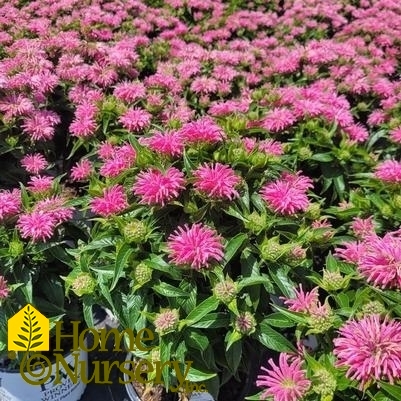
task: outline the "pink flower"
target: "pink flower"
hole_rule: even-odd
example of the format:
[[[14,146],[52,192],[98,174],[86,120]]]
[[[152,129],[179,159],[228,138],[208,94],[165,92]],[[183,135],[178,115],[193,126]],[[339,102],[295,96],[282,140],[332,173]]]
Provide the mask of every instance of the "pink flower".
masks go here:
[[[199,270],[203,268],[208,268],[212,262],[218,262],[222,261],[224,254],[221,238],[216,231],[201,224],[195,224],[190,228],[186,225],[177,229],[168,239],[168,247],[170,260],[177,265],[188,265],[195,270]]]
[[[33,176],[28,183],[27,188],[29,190],[34,193],[44,193],[50,191],[52,188],[53,182],[53,178],[48,176]]]
[[[21,164],[24,169],[29,173],[33,174],[37,174],[48,166],[48,164],[46,160],[42,155],[38,153],[33,153],[35,154],[31,154],[24,156],[21,160]]]
[[[373,220],[373,216],[369,216],[371,217],[365,219],[359,218],[354,218],[351,227],[352,230],[356,237],[363,238],[375,233],[375,225]]]
[[[399,127],[392,129],[389,133],[390,139],[394,142],[400,144],[401,142],[401,126],[397,126]]]
[[[16,189],[10,191],[0,191],[0,221],[8,217],[15,215],[19,213],[21,209],[21,191]]]
[[[293,125],[296,121],[296,117],[293,111],[285,108],[276,108],[268,112],[264,119],[262,126],[267,130],[271,132],[277,132],[282,131],[287,128]]]
[[[17,223],[17,227],[21,233],[21,238],[31,238],[35,242],[40,241],[44,241],[52,237],[56,224],[55,219],[48,213],[41,211],[35,211],[28,214],[22,214],[19,218]]]
[[[261,196],[276,213],[280,213],[285,215],[289,215],[305,211],[309,205],[309,201],[305,192],[313,186],[311,180],[307,177],[296,174],[292,174],[284,173],[280,179],[266,185],[261,190]]]
[[[382,288],[401,288],[401,273],[400,269],[401,263],[401,238],[399,232],[389,232],[382,238],[376,235],[371,235],[365,238],[363,242],[363,251],[359,256],[357,263],[358,270],[366,279],[369,283]]]
[[[302,288],[302,284],[300,284],[299,289],[294,289],[295,293],[295,297],[289,299],[282,297],[284,300],[284,304],[287,305],[289,310],[292,311],[304,313],[308,313],[313,310],[318,306],[319,302],[318,296],[318,291],[319,287],[315,287],[309,292],[305,292]]]
[[[108,158],[100,169],[100,174],[105,177],[115,177],[130,168],[131,168],[136,159],[136,152],[134,148],[130,145],[124,145],[120,147],[114,147],[112,150],[112,157]]]
[[[22,125],[23,131],[29,135],[34,141],[45,140],[52,139],[55,131],[55,126],[61,122],[60,118],[57,114],[52,111],[44,110],[36,110],[35,112],[28,116],[24,118],[24,121]]]
[[[178,197],[180,190],[185,189],[185,183],[184,174],[176,168],[172,167],[163,172],[155,169],[149,169],[138,174],[136,182],[133,187],[134,194],[140,198],[141,198],[140,203],[144,204],[165,206],[165,204]]]
[[[182,155],[184,148],[184,144],[182,139],[180,135],[176,132],[167,132],[163,133],[161,132],[157,132],[150,137],[144,138],[139,139],[140,144],[149,147],[151,150],[160,154],[173,157]]]
[[[87,180],[90,176],[93,170],[93,166],[91,162],[87,159],[82,159],[80,162],[76,163],[76,165],[72,167],[71,172],[71,177],[73,181],[83,181]]]
[[[205,165],[198,168],[193,174],[195,178],[194,185],[195,189],[212,198],[223,199],[227,199],[231,200],[238,197],[239,193],[234,189],[240,183],[241,179],[238,175],[236,175],[233,169],[228,166],[218,163]]]
[[[345,247],[346,248],[338,248],[338,246],[335,250],[335,255],[339,257],[349,263],[356,264],[357,264],[361,256],[364,251],[364,245],[358,242],[354,241],[350,241],[343,244],[341,245]]]
[[[130,109],[121,116],[120,115],[119,121],[126,130],[133,132],[138,132],[143,130],[149,126],[151,122],[152,115],[145,110],[137,108]]]
[[[334,354],[338,360],[337,366],[341,367],[344,366],[348,368],[346,376],[351,379],[359,381],[361,390],[370,380],[387,380],[391,383],[401,378],[401,323],[387,318],[382,321],[380,315],[370,315],[358,321],[354,320],[348,321],[339,331],[339,337],[333,340],[334,344]]]
[[[299,401],[308,391],[311,385],[311,381],[306,378],[306,371],[302,369],[302,360],[298,357],[292,357],[286,353],[281,353],[279,359],[279,363],[277,366],[271,358],[268,362],[272,368],[270,370],[264,367],[260,368],[268,374],[264,374],[258,375],[258,379],[255,384],[259,387],[263,387],[267,388],[262,395],[262,399],[267,399],[268,397],[272,397],[273,401]]]
[[[123,82],[116,85],[113,93],[116,98],[122,101],[130,103],[146,97],[146,88],[142,83],[138,82]]]
[[[37,202],[33,208],[33,212],[47,213],[54,221],[54,225],[57,226],[67,221],[72,219],[74,210],[74,208],[66,206],[66,200],[59,196],[55,196],[43,199]]]
[[[0,276],[0,301],[8,297],[9,293],[10,293],[10,289],[7,285],[7,282],[4,276]]]
[[[374,176],[379,179],[386,182],[393,183],[401,183],[401,162],[393,160],[386,160],[376,166]]]
[[[102,142],[99,146],[99,147],[97,151],[97,155],[98,155],[100,159],[104,160],[111,159],[115,154],[115,149],[113,145],[109,142]]]
[[[202,142],[211,144],[221,142],[226,136],[224,132],[213,120],[208,117],[204,117],[200,119],[186,124],[179,130],[179,133],[185,142],[189,143],[189,144]]]
[[[91,202],[91,211],[96,214],[105,217],[119,213],[128,207],[127,198],[124,189],[121,185],[115,185],[105,189],[102,197],[94,198]]]

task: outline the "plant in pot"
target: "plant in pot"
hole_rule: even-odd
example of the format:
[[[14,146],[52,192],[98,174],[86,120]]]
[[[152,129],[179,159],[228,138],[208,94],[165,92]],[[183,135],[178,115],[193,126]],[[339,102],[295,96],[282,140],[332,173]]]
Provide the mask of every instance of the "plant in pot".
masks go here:
[[[0,193],[0,201],[2,208],[0,231],[0,283],[1,288],[0,337],[1,366],[0,373],[0,395],[13,401],[40,400],[44,398],[78,400],[84,391],[86,384],[80,381],[75,383],[71,381],[62,364],[55,365],[55,348],[61,354],[67,365],[74,366],[78,360],[86,361],[88,355],[83,351],[77,350],[77,359],[70,353],[73,343],[67,336],[72,334],[72,321],[83,321],[81,303],[77,296],[65,297],[65,282],[62,276],[67,276],[70,270],[66,249],[74,246],[76,230],[72,222],[74,210],[71,203],[70,193],[55,181],[40,190],[33,189],[32,185],[21,185],[19,189],[5,190]],[[19,327],[8,330],[8,320],[20,312],[29,313],[29,321],[23,321]],[[12,344],[18,352],[8,352],[8,339],[12,335]],[[38,325],[38,315],[32,311],[34,307],[44,319]],[[48,351],[36,351],[46,346],[46,341],[50,341]],[[46,322],[47,318],[49,323],[48,332],[43,332]],[[25,382],[24,377],[30,377],[30,383]],[[83,368],[77,377],[86,373]],[[29,368],[33,371],[32,376],[28,376]],[[58,376],[60,383],[54,384]],[[56,341],[58,334],[61,342]],[[83,322],[79,329],[84,329]]]

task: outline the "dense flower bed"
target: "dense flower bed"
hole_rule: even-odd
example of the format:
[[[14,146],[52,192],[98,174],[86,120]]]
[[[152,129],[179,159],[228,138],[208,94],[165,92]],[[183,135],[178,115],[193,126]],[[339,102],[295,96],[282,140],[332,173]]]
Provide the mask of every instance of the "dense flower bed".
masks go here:
[[[263,390],[255,398],[283,401],[310,400],[401,400],[401,308],[401,239],[399,227],[401,219],[401,116],[400,111],[401,3],[394,0],[355,0],[223,1],[209,0],[127,1],[67,0],[55,2],[0,1],[0,92],[1,131],[0,254],[1,349],[6,347],[5,320],[28,301],[54,320],[61,319],[79,305],[88,325],[92,325],[91,307],[97,303],[110,309],[120,320],[122,329],[150,327],[158,333],[150,359],[194,361],[190,373],[191,381],[204,381],[213,395],[224,399],[228,384],[248,376]],[[177,379],[163,371],[166,387]]]

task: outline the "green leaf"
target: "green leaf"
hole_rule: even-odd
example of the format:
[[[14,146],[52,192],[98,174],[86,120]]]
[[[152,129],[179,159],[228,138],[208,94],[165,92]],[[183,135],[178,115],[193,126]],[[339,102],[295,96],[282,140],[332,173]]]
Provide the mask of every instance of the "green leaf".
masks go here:
[[[311,158],[311,160],[313,160],[321,162],[329,162],[333,161],[333,156],[329,153],[317,153],[319,154],[314,154]]]
[[[166,339],[170,336],[165,336],[167,337],[161,337],[160,340],[160,358],[162,365],[165,361],[166,362],[171,360],[171,351],[172,343]],[[169,388],[170,384],[170,375],[168,366],[164,366],[163,371],[162,369],[163,384],[165,388]]]
[[[164,282],[159,281],[158,283],[152,286],[153,290],[159,294],[168,297],[173,297],[171,298],[180,297],[189,297],[189,295],[191,295],[184,291],[179,288]]]
[[[186,343],[188,346],[201,351],[205,351],[209,344],[209,341],[207,336],[195,331],[191,331],[189,335],[186,336]]]
[[[380,387],[387,393],[391,396],[395,398],[393,399],[398,401],[401,400],[401,388],[400,386],[392,385],[388,383],[382,382],[380,382]]]
[[[296,323],[290,319],[279,312],[275,312],[277,313],[273,313],[266,317],[263,321],[265,322],[269,325],[274,327],[285,328],[291,327],[295,326]]]
[[[292,352],[296,351],[293,345],[281,334],[269,326],[265,321],[260,324],[259,332],[257,337],[260,343],[268,348],[278,352]]]
[[[225,247],[225,264],[226,264],[233,258],[248,236],[245,234],[241,233],[230,239]]]
[[[115,287],[119,279],[122,275],[123,270],[125,267],[127,263],[129,258],[133,252],[133,249],[127,244],[123,244],[117,253],[116,259],[115,266],[113,281],[110,287],[110,291],[112,291]]]
[[[235,330],[234,331],[228,332],[226,336],[225,341],[227,343],[226,348],[226,353],[228,352],[232,345],[242,339],[243,335],[239,332]]]
[[[218,374],[216,373],[209,373],[198,370],[192,367],[191,367],[187,376],[187,380],[191,382],[200,382],[208,380],[216,376]]]
[[[226,353],[226,358],[228,365],[229,368],[233,375],[235,375],[242,357],[242,343],[243,342],[240,341],[233,343]]]
[[[289,269],[287,268],[280,268],[275,272],[271,271],[270,269],[269,273],[272,279],[276,284],[279,288],[284,296],[287,298],[293,298],[295,295],[294,290],[294,286],[295,286],[290,280],[288,277],[288,273]]]
[[[201,319],[198,322],[191,324],[191,327],[196,328],[220,328],[229,326],[230,320],[227,314],[223,313],[211,313],[206,315]]]
[[[255,276],[242,278],[238,283],[238,286],[239,290],[243,289],[244,287],[256,285],[260,285],[260,284],[268,286],[272,286],[271,280],[269,279],[267,275],[262,275],[258,276]]]
[[[194,325],[193,324],[198,322],[205,316],[210,312],[214,311],[219,306],[219,302],[213,295],[202,302],[197,306],[195,308],[187,317],[185,321],[188,326]]]
[[[245,400],[252,401],[260,401],[262,398],[261,397],[263,393],[263,391],[260,392],[252,396],[245,397]]]

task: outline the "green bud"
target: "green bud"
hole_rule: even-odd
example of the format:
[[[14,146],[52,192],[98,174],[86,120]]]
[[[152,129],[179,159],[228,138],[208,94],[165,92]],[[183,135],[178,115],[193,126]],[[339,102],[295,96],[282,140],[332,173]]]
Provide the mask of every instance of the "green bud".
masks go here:
[[[310,159],[313,155],[313,153],[309,147],[308,146],[304,146],[304,147],[299,148],[298,153],[299,159],[302,161]]]
[[[18,137],[16,136],[8,136],[5,140],[6,143],[11,147],[16,147],[18,143]]]
[[[17,257],[23,254],[24,252],[24,244],[21,242],[17,240],[11,240],[9,244],[9,252],[10,256],[15,257]]]
[[[369,302],[362,306],[362,308],[361,312],[357,314],[358,319],[359,318],[363,318],[363,317],[377,314],[382,315],[386,315],[388,311],[384,305],[378,301],[369,301]]]
[[[319,203],[311,203],[308,208],[306,213],[307,217],[313,220],[317,220],[320,216],[321,212],[321,208]]]
[[[123,231],[123,235],[127,243],[143,243],[146,241],[148,232],[148,228],[145,223],[142,222],[136,219],[135,219],[124,226]]]
[[[394,207],[398,209],[400,209],[401,207],[401,195],[398,195],[398,194],[394,196],[392,200],[393,202]]]
[[[227,279],[227,280],[220,282],[216,284],[213,290],[214,294],[217,299],[225,304],[229,304],[236,296],[238,291],[237,288],[237,284],[233,281],[231,279]]]
[[[250,156],[250,162],[252,165],[253,166],[257,168],[261,168],[265,167],[268,161],[268,158],[266,154],[262,152],[256,152]]]
[[[343,289],[344,289],[348,286],[349,282],[349,278],[345,277],[344,277],[339,273],[341,272],[331,272],[327,270],[323,270],[323,277],[321,286],[327,291],[337,291]]]
[[[332,311],[329,305],[326,304],[318,308],[310,310],[310,315],[307,319],[307,323],[310,328],[309,333],[319,334],[327,332],[334,324],[335,316]]]
[[[179,322],[179,313],[177,309],[166,309],[157,314],[155,320],[154,319],[155,331],[160,335],[164,335],[175,330],[178,326]]]
[[[258,234],[267,227],[267,218],[266,214],[259,214],[259,213],[255,211],[245,217],[247,221],[244,224],[246,229],[250,230],[253,234]]]
[[[320,395],[322,399],[331,399],[326,397],[332,396],[336,389],[337,384],[335,376],[330,372],[323,368],[319,368],[315,373],[313,377],[313,381],[314,383],[312,388],[314,392]]]
[[[257,323],[255,317],[249,312],[244,312],[237,316],[234,325],[234,329],[238,332],[244,335],[249,335],[255,332]]]
[[[264,240],[260,248],[261,258],[267,261],[276,261],[284,254],[284,250],[282,246],[278,241],[277,237],[269,239]]]
[[[71,287],[75,294],[79,296],[81,296],[87,294],[93,294],[97,284],[96,280],[88,273],[80,273],[77,277],[72,280]]]
[[[144,262],[140,262],[134,269],[133,273],[133,277],[135,281],[135,285],[141,286],[148,282],[152,279],[152,275],[153,271],[151,267],[150,267]]]

